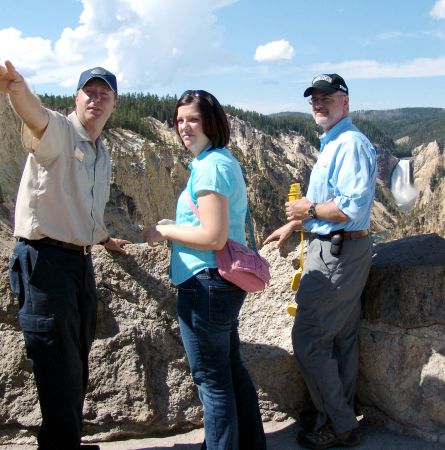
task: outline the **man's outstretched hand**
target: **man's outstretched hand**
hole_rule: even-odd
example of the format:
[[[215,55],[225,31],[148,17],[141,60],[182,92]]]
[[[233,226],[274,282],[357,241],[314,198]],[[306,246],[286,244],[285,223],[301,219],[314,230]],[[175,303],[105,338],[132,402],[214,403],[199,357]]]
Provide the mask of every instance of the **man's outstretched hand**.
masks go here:
[[[109,237],[111,238],[104,244],[103,244],[106,249],[112,251],[125,255],[128,255],[128,252],[124,249],[124,245],[131,244],[131,241],[126,240],[117,238],[113,238]]]
[[[262,245],[275,241],[277,241],[277,248],[282,247],[286,240],[291,236],[293,232],[302,228],[302,221],[298,220],[293,221],[289,222],[271,233],[265,240]]]
[[[15,69],[15,68],[11,62],[7,60],[4,65],[0,64],[0,92],[9,94],[20,90],[24,88],[25,83],[24,79]]]

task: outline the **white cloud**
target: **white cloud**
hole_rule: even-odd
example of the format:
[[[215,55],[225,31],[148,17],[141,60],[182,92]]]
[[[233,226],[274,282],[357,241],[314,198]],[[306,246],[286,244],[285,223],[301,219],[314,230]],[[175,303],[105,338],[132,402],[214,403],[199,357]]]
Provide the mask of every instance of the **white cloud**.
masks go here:
[[[219,50],[223,34],[222,28],[218,26],[215,11],[239,0],[189,0],[183,3],[172,0],[81,0],[83,7],[77,28],[65,28],[58,40],[52,43],[39,37],[23,37],[21,32],[12,28],[0,30],[0,55],[5,59],[10,59],[32,84],[57,81],[60,85],[74,87],[79,73],[89,67],[101,65],[117,73],[121,91],[150,89],[166,84],[185,73],[202,72],[204,66],[211,68],[220,65],[223,58]]]
[[[290,60],[293,58],[295,53],[293,48],[288,41],[284,40],[280,40],[276,41],[273,41],[263,45],[258,46],[255,53],[254,59],[259,62],[277,61]]]
[[[413,34],[400,32],[398,31],[387,31],[389,32],[384,32],[377,35],[377,39],[382,40],[389,40],[402,38],[407,37],[413,37]]]
[[[0,54],[6,59],[14,57],[14,59],[18,59],[23,61],[22,68],[28,72],[32,71],[41,65],[41,63],[51,63],[54,59],[54,55],[51,48],[51,41],[36,37],[23,38],[21,31],[14,28],[8,28],[0,30]]]
[[[430,31],[424,32],[425,35],[430,36],[437,38],[441,40],[445,40],[445,32],[440,30],[433,30],[435,31]]]
[[[433,17],[437,19],[445,19],[445,0],[437,0],[435,4],[429,14]]]
[[[411,60],[398,63],[383,63],[373,60],[357,60],[347,61],[340,63],[325,63],[316,65],[312,67],[313,72],[326,73],[339,73],[347,79],[365,79],[388,78],[417,78],[445,76],[445,56],[436,58],[418,58]]]

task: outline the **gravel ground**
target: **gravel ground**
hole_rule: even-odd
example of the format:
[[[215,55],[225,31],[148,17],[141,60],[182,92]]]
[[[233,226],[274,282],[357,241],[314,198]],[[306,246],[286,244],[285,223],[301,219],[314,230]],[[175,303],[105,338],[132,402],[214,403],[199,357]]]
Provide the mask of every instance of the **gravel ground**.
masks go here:
[[[381,427],[366,423],[361,424],[363,435],[361,443],[357,448],[364,450],[434,450],[445,449],[445,444],[428,442],[415,437],[398,434]],[[101,450],[164,450],[168,449],[185,450],[199,450],[204,435],[202,428],[183,434],[165,437],[150,438],[100,443]],[[296,436],[300,428],[292,419],[282,422],[268,422],[264,424],[267,437],[267,444],[268,450],[298,450],[303,448],[296,443]],[[36,450],[36,446],[28,445],[0,445],[0,450]]]

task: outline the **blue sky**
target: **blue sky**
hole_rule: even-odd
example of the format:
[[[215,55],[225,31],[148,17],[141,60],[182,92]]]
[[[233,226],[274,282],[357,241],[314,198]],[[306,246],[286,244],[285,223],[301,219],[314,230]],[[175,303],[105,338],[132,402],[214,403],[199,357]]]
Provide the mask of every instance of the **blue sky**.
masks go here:
[[[309,106],[301,94],[316,74],[337,72],[345,78],[350,89],[351,109],[388,109],[406,107],[445,107],[445,0],[338,0],[334,2],[322,0],[125,0],[16,0],[2,3],[0,17],[0,63],[9,58],[27,79],[31,87],[38,93],[73,94],[80,71],[99,65],[116,72],[121,92],[148,92],[160,95],[178,95],[187,89],[205,89],[215,94],[222,103],[265,113],[284,111],[309,112]]]

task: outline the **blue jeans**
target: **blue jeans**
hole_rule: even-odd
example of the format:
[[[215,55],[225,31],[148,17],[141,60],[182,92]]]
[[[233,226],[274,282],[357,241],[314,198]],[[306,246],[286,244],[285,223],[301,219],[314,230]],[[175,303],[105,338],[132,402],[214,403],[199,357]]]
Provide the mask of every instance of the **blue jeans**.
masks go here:
[[[28,357],[32,360],[34,373],[42,416],[42,423],[38,436],[39,450],[80,450],[82,418],[82,410],[88,382],[88,355],[93,341],[96,323],[97,299],[91,255],[42,244],[37,241],[17,242],[11,257],[9,271],[11,288],[19,303],[19,322],[23,332]]]
[[[247,293],[220,277],[216,269],[205,269],[178,286],[178,308],[179,324],[193,379],[198,388],[199,396],[204,408],[205,441],[202,448],[212,450],[241,450],[245,449],[260,450],[266,449],[266,442],[255,388],[241,360],[239,348],[240,344],[238,332],[238,316]]]

